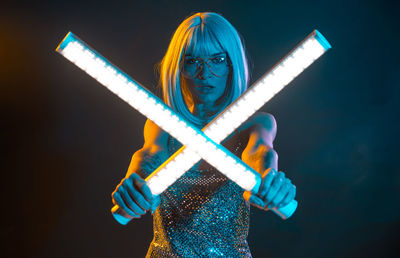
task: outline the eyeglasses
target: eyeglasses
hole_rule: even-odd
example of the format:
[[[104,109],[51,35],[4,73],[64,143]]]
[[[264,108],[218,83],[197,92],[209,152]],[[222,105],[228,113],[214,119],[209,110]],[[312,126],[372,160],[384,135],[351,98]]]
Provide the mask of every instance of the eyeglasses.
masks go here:
[[[226,54],[222,54],[215,57],[207,58],[195,58],[188,56],[184,58],[183,63],[181,67],[182,73],[185,77],[194,78],[199,76],[203,76],[204,70],[204,64],[206,64],[210,72],[214,76],[219,77],[226,76],[229,72],[231,64],[229,59]]]

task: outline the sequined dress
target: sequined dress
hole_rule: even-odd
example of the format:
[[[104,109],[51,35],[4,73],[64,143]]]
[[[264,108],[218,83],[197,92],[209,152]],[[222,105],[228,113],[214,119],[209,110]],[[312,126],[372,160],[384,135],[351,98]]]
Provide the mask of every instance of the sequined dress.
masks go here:
[[[210,166],[207,170],[197,169],[192,169],[188,171],[161,195],[161,203],[153,215],[153,222],[154,238],[145,257],[215,257],[219,256],[232,257],[252,257],[247,242],[249,223],[250,206],[243,198],[243,191],[240,187]],[[181,147],[180,143],[169,137],[168,144],[168,149],[170,156]],[[233,151],[235,155],[240,155],[242,150],[242,144],[239,142]]]

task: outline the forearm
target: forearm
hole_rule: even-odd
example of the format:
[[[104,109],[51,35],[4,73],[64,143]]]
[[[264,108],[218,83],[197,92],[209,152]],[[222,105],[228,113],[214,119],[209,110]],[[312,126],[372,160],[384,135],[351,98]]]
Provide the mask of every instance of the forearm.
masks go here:
[[[167,158],[166,155],[163,155],[163,152],[157,151],[152,151],[148,149],[144,148],[139,150],[133,155],[133,156],[127,172],[125,177],[129,177],[132,173],[136,173],[137,174],[144,179],[160,166]]]

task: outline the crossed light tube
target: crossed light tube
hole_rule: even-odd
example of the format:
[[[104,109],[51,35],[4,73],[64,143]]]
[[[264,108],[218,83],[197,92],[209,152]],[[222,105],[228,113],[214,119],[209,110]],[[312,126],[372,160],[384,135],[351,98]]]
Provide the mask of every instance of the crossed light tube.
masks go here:
[[[258,193],[261,183],[261,175],[254,170],[219,143],[224,139],[254,113],[319,57],[332,47],[320,32],[314,30],[279,62],[250,87],[245,93],[223,111],[201,131],[174,112],[170,107],[99,54],[71,32],[66,35],[57,48],[56,51],[85,71],[99,82],[134,108],[154,122],[164,130],[181,142],[184,146],[174,154],[145,179],[153,195],[159,195],[202,158],[245,190]],[[289,218],[297,208],[297,201],[293,200],[286,207],[271,210],[284,219]],[[115,219],[121,224],[126,225],[132,218],[123,217],[121,209],[117,206],[113,206],[112,212]]]

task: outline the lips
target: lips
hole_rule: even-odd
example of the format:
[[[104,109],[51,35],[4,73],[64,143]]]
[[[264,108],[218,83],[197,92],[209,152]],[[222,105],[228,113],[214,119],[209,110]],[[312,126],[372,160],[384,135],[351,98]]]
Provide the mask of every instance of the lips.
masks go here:
[[[202,86],[198,86],[196,87],[198,91],[205,93],[207,93],[212,91],[216,88],[214,86],[206,85],[200,85]]]
[[[216,87],[209,85],[208,85],[199,85],[196,87],[202,89],[200,88],[212,89]]]

